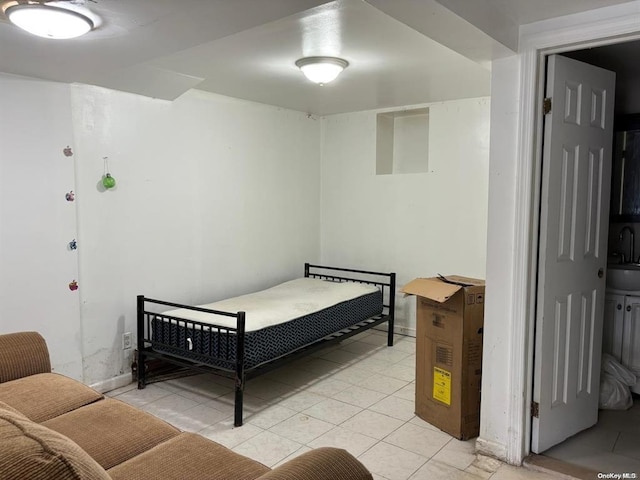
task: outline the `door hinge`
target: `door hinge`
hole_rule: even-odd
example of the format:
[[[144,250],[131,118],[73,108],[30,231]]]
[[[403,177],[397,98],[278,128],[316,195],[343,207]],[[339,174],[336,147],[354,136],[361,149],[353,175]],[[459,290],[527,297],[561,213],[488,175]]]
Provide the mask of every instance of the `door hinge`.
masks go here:
[[[531,403],[531,416],[537,418],[539,418],[539,403],[534,401],[534,402]]]
[[[552,105],[552,101],[550,97],[548,97],[543,100],[543,112],[545,115],[550,113],[551,111]]]

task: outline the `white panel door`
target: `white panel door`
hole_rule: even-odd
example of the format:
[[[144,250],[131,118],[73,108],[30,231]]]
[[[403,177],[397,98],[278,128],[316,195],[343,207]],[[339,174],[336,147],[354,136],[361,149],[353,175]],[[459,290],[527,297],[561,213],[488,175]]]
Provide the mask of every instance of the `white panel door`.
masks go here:
[[[539,453],[597,422],[604,305],[608,218],[610,194],[612,134],[615,73],[554,54],[548,58],[546,96],[552,100],[551,112],[545,116],[541,205],[533,401],[538,403],[538,416],[533,416],[531,451]]]

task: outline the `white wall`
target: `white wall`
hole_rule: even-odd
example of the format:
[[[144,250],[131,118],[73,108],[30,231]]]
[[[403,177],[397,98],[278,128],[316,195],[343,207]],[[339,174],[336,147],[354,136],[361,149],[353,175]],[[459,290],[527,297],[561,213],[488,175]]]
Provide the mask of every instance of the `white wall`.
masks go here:
[[[418,276],[426,277],[438,274],[455,274],[484,278],[485,269],[489,150],[489,99],[484,97],[423,105],[429,107],[429,173],[376,175],[376,116],[381,110],[326,116],[322,122],[322,261],[326,264],[380,271],[396,271],[399,286]],[[398,323],[411,333],[415,330],[414,299],[398,297]]]
[[[516,167],[520,92],[519,87],[520,57],[514,56],[492,62],[491,127],[491,160],[489,172],[489,208],[487,234],[487,261],[482,390],[480,437],[477,442],[479,450],[506,460],[506,445],[509,440],[510,420],[508,413],[511,399],[524,392],[513,392],[509,382],[513,367],[510,363],[509,347],[513,322],[525,320],[508,317],[512,310],[513,260],[515,227]]]
[[[180,302],[199,303],[258,289],[302,274],[304,261],[318,262],[320,254],[320,121],[303,113],[192,91],[172,103],[88,86],[72,86],[0,74],[0,332],[35,330],[41,332],[49,344],[54,369],[90,384],[113,386],[113,380],[130,373],[131,351],[122,351],[122,332],[135,332],[135,298],[138,293]],[[106,155],[118,188],[106,192],[100,185]],[[80,288],[72,293],[67,284],[77,278]],[[74,190],[76,202],[66,202],[65,193]],[[69,241],[78,239],[78,251],[68,249]],[[71,158],[62,153],[68,144],[75,153]]]
[[[78,379],[82,379],[82,344],[79,305],[79,291],[71,291],[67,284],[78,277],[77,252],[67,248],[68,243],[76,237],[76,203],[65,201],[65,194],[74,189],[74,157],[65,156],[62,149],[74,143],[71,116],[69,86],[20,77],[0,74],[0,331],[6,333],[15,331],[32,330],[40,332],[48,342],[54,370]]]
[[[303,263],[319,259],[319,121],[305,114],[191,90],[172,103],[89,86],[73,86],[72,101],[77,153],[77,181],[81,295],[85,358],[84,381],[90,384],[129,371],[130,359],[121,348],[122,332],[135,332],[135,298],[137,294],[179,302],[201,303],[256,290],[303,273]],[[109,157],[109,167],[117,183],[116,189],[105,191],[99,187],[105,155]]]
[[[303,262],[308,261],[397,272],[399,286],[416,276],[452,273],[483,277],[485,266],[489,115],[488,98],[422,105],[430,108],[429,173],[376,176],[376,113],[368,112],[331,116],[321,120],[301,113],[191,90],[173,103],[84,85],[64,85],[4,75],[0,77],[1,136],[0,179],[0,278],[2,282],[1,331],[40,330],[50,344],[55,369],[94,385],[129,373],[132,350],[122,351],[122,333],[135,331],[135,295],[140,294],[182,302],[199,303],[258,289],[301,274]],[[399,299],[399,322],[410,330],[414,327],[413,299]],[[107,192],[100,186],[104,167],[105,156],[118,187]],[[68,251],[67,242],[77,237],[79,250]],[[71,293],[67,282],[77,278],[80,289]],[[66,202],[63,195],[73,189],[77,201]],[[74,157],[61,155],[66,144],[74,149]]]

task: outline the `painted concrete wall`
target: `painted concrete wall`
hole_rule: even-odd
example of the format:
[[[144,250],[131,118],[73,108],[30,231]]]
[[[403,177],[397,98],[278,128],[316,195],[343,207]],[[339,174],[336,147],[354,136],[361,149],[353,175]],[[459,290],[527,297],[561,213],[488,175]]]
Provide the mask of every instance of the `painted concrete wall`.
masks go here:
[[[130,359],[121,346],[123,332],[135,332],[135,297],[139,294],[179,302],[198,304],[260,289],[303,273],[303,262],[319,259],[319,121],[305,114],[191,90],[172,103],[88,86],[74,86],[71,92],[77,151],[77,180],[81,294],[85,357],[84,382],[92,383],[129,371]],[[98,184],[103,173],[105,155],[118,187],[104,192]]]
[[[0,74],[0,331],[37,330],[48,341],[55,370],[94,385],[129,373],[132,350],[122,351],[122,333],[135,331],[135,295],[140,294],[182,302],[199,303],[259,289],[302,274],[304,262],[319,260],[320,136],[319,120],[302,113],[192,91],[173,103],[86,86],[72,86]],[[107,192],[100,185],[105,166],[105,156],[118,187]],[[78,279],[79,289],[71,292],[67,284]],[[65,201],[65,192],[74,191],[75,202]],[[77,238],[78,250],[70,250],[67,243]],[[63,148],[71,145],[74,156],[64,156]]]
[[[135,331],[135,295],[140,294],[186,303],[200,303],[259,289],[301,274],[304,261],[398,272],[399,286],[416,276],[454,273],[483,277],[486,240],[489,110],[488,98],[430,104],[429,173],[376,175],[376,112],[364,112],[317,119],[305,114],[192,90],[172,103],[78,84],[70,86],[4,75],[0,77],[1,132],[0,169],[0,252],[2,291],[0,314],[2,332],[29,329],[42,331],[50,345],[55,369],[91,384],[102,384],[129,374],[132,350],[122,351],[122,333]],[[411,334],[414,300],[399,298],[400,322]],[[105,191],[101,184],[106,158],[118,187]],[[71,293],[67,283],[77,278],[80,290]],[[79,250],[69,251],[66,244],[76,237]],[[75,155],[66,158],[61,151],[70,144]],[[74,203],[65,202],[64,193],[74,190]]]
[[[513,260],[515,227],[516,167],[519,114],[519,77],[520,71],[519,56],[493,61],[492,68],[491,124],[491,160],[489,172],[489,208],[487,234],[487,259],[482,390],[480,433],[478,444],[482,451],[506,459],[506,445],[509,440],[510,420],[508,415],[510,400],[523,392],[513,392],[510,387],[512,368],[509,357],[512,322],[525,320],[508,318],[512,310]]]
[[[490,101],[484,97],[423,105],[429,107],[428,173],[376,175],[376,115],[384,111],[372,111],[326,116],[322,122],[322,261],[327,264],[379,271],[396,271],[399,287],[415,277],[454,274],[483,278],[485,274],[489,150]],[[398,295],[398,325],[415,335],[415,300]]]
[[[66,202],[65,193],[74,190],[74,158],[63,155],[64,147],[74,144],[71,116],[69,86],[20,77],[0,74],[0,332],[31,330],[40,332],[48,341],[54,370],[77,379],[82,379],[82,340],[79,307],[79,291],[70,291],[68,283],[78,278],[77,251],[68,249],[68,243],[76,237],[76,202]]]

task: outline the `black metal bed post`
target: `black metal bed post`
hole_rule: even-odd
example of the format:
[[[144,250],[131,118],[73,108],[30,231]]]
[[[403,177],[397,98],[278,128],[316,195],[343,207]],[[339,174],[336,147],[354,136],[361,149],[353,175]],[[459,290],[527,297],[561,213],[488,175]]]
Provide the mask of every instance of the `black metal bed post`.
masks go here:
[[[309,277],[309,273],[310,265],[309,263],[305,263],[304,266],[304,277],[307,278]]]
[[[137,371],[138,389],[145,389],[145,372],[144,337],[144,295],[137,295],[137,351],[138,349],[137,358]]]
[[[236,367],[234,413],[234,427],[240,427],[243,423],[243,394],[245,381],[244,360],[245,330],[245,312],[237,312],[237,319],[236,344]]]
[[[395,308],[395,299],[396,277],[396,273],[391,273],[390,276],[389,308],[388,333],[388,345],[389,347],[393,346],[394,342],[394,330]]]

